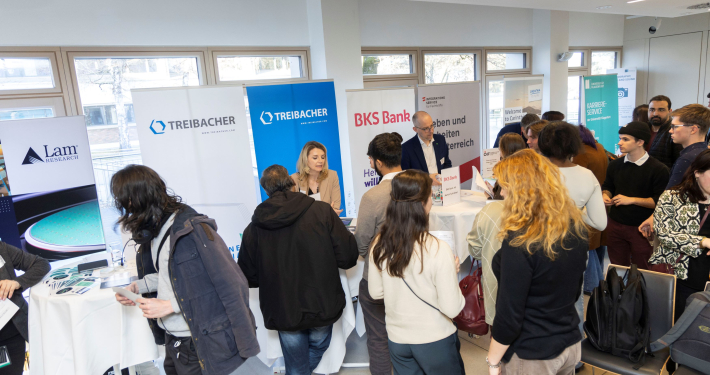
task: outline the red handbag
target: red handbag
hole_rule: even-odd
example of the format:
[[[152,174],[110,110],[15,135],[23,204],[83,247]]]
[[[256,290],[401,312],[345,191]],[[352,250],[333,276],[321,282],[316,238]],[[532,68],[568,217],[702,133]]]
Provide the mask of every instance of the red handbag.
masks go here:
[[[474,335],[484,336],[488,333],[489,327],[485,320],[485,312],[482,281],[482,270],[480,261],[477,269],[473,272],[474,261],[469,272],[469,275],[462,279],[459,284],[460,288],[465,300],[465,306],[458,316],[453,320],[459,329]]]

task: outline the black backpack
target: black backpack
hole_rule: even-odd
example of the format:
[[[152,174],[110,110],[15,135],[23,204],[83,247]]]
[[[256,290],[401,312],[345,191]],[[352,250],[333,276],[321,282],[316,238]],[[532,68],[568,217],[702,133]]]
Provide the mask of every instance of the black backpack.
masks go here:
[[[670,345],[671,358],[677,363],[694,369],[704,374],[710,374],[710,292],[699,292],[691,295],[688,299],[687,307],[673,327],[661,338],[651,344],[651,350],[655,351]]]
[[[584,330],[590,343],[597,349],[617,356],[626,358],[635,363],[642,362],[639,366],[643,365],[646,351],[650,346],[650,330],[649,311],[645,280],[636,265],[632,264],[623,279],[618,276],[615,268],[609,268],[606,280],[601,280],[599,286],[594,289],[588,304],[586,320],[584,324]]]

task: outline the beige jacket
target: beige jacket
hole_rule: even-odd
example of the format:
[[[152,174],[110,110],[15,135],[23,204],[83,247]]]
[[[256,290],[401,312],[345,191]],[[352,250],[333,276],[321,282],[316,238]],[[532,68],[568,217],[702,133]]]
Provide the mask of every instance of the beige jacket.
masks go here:
[[[491,264],[494,256],[500,248],[502,243],[497,237],[501,229],[501,216],[504,205],[502,201],[497,201],[489,203],[476,215],[471,232],[467,236],[468,245],[469,252],[474,259],[481,260],[482,266],[482,279],[484,295],[485,317],[486,323],[492,325],[494,320],[496,308],[497,284],[497,280],[492,270]]]
[[[401,278],[390,276],[386,270],[387,261],[383,263],[383,271],[378,270],[373,261],[371,252],[369,257],[368,290],[373,299],[385,299],[385,318],[388,337],[391,341],[401,344],[420,344],[431,343],[445,338],[457,331],[451,320],[459,314],[466,304],[458,284],[458,278],[454,265],[454,255],[448,244],[428,235],[423,253],[424,260],[420,259],[420,247],[415,244],[414,253],[408,266],[404,271],[404,278],[412,289],[411,291]],[[421,301],[423,300],[436,307],[440,312]]]
[[[319,189],[321,201],[325,202],[334,206],[339,209],[341,204],[341,194],[339,181],[337,173],[333,170],[328,170],[327,178],[320,182]],[[294,191],[308,191],[308,183],[307,178],[301,182],[299,179],[299,172],[290,175],[296,185]]]

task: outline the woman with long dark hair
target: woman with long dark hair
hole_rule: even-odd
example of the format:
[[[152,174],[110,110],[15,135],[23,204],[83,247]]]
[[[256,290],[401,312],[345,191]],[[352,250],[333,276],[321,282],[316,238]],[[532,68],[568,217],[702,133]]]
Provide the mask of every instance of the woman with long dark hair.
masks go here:
[[[180,198],[170,192],[161,177],[151,168],[140,165],[128,165],[114,175],[111,180],[111,189],[116,208],[122,213],[118,223],[131,233],[134,241],[140,245],[137,261],[140,280],[129,285],[126,289],[144,296],[136,300],[144,317],[148,318],[157,344],[165,344],[166,350],[164,369],[167,375],[188,375],[205,373],[226,375],[232,373],[249,357],[259,353],[253,315],[249,309],[247,281],[221,237],[217,234],[215,221],[182,204]],[[122,305],[135,306],[131,300],[116,293],[116,298]]]
[[[708,211],[710,204],[710,150],[704,150],[696,157],[686,172],[681,183],[664,192],[659,199],[654,212],[654,228],[659,238],[659,245],[649,260],[651,264],[668,264],[673,266],[677,281],[675,299],[675,319],[678,319],[685,309],[686,300],[690,294],[704,290],[705,283],[709,281],[710,269],[710,218]]]
[[[446,243],[438,240],[428,232],[429,214],[432,205],[431,190],[432,181],[428,174],[415,170],[408,170],[395,176],[392,182],[391,200],[387,208],[385,221],[371,248],[369,260],[368,288],[372,298],[385,300],[386,328],[389,340],[388,344],[395,374],[465,374],[464,365],[459,352],[460,346],[456,328],[451,320],[463,309],[465,302],[458,285],[458,259]]]
[[[502,188],[502,194],[505,198],[499,237],[502,242],[501,248],[494,256],[492,268],[498,282],[495,319],[491,331],[491,340],[487,360],[490,375],[500,374],[503,366],[507,375],[571,374],[581,358],[581,333],[578,327],[579,317],[575,309],[575,303],[581,294],[583,275],[586,265],[588,241],[582,213],[569,195],[561,176],[560,170],[546,158],[531,150],[521,150],[494,166],[494,173]]]

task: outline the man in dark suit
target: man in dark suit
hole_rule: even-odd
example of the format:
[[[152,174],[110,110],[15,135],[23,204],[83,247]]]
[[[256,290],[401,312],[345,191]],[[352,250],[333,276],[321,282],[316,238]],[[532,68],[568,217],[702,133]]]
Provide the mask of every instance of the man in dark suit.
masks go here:
[[[451,168],[452,164],[449,158],[449,150],[444,135],[434,134],[434,128],[433,121],[430,115],[423,111],[418,111],[411,117],[414,125],[413,130],[417,133],[414,137],[402,144],[402,155],[401,166],[403,170],[410,169],[417,169],[428,173],[432,178],[434,186],[442,184],[435,177],[444,169]]]

